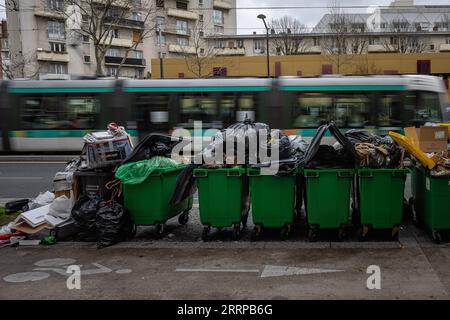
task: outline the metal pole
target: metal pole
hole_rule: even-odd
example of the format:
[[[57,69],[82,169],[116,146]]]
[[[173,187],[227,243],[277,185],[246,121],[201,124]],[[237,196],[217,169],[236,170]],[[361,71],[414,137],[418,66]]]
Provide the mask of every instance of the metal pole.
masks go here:
[[[158,30],[159,36],[158,34],[159,42],[159,47],[160,65],[160,78],[163,79],[164,77],[163,57],[162,46],[162,33],[161,28],[158,28]]]
[[[269,29],[266,29],[266,43],[267,59],[267,77],[270,78],[270,63],[269,46]]]

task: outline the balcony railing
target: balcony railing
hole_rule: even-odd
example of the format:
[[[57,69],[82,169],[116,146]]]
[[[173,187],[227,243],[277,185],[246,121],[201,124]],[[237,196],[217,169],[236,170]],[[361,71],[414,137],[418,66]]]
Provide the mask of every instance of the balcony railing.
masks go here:
[[[128,66],[140,66],[145,67],[146,63],[146,61],[145,59],[135,58],[128,58],[124,61],[123,65]],[[105,63],[108,64],[114,64],[118,65],[122,63],[123,57],[117,57],[109,56],[105,56]]]
[[[130,19],[121,18],[111,17],[106,17],[105,20],[105,22],[113,24],[120,26],[128,27],[133,28],[143,28],[144,26],[144,22],[142,21]]]

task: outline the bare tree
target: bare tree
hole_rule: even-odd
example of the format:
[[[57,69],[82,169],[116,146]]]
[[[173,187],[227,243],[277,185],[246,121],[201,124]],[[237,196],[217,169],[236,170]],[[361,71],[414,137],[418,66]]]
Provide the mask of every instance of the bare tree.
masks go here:
[[[420,26],[416,26],[410,23],[408,20],[399,18],[394,20],[389,24],[388,31],[391,35],[384,40],[383,45],[386,51],[392,51],[400,53],[422,53],[426,51],[429,47],[429,42],[427,39],[428,37],[417,34],[417,32],[421,32]]]
[[[40,66],[36,59],[37,59],[35,52],[30,54],[24,53],[18,53],[14,54],[12,52],[9,65],[2,63],[2,70],[8,79],[26,78],[35,79],[38,77],[40,70]]]
[[[220,50],[217,45],[212,45],[210,40],[205,37],[205,31],[208,24],[203,21],[196,21],[190,31],[189,44],[178,44],[181,50],[181,54],[185,61],[187,69],[197,78],[206,78],[213,75],[213,67],[215,59],[216,59],[218,50]]]
[[[95,68],[97,76],[105,76],[104,60],[107,52],[114,42],[117,35],[115,31],[128,17],[133,12],[138,12],[144,16],[144,25],[138,36],[133,39],[133,44],[127,48],[125,56],[119,65],[121,69],[130,51],[135,49],[144,38],[149,37],[154,29],[155,25],[151,23],[152,12],[154,12],[151,0],[135,0],[131,1],[125,0],[63,0],[64,5],[63,8],[54,8],[66,19],[66,27],[77,42],[83,36],[88,37],[93,44],[96,63]]]
[[[284,16],[278,19],[273,19],[269,24],[269,28],[274,30],[275,34],[271,38],[272,50],[282,55],[295,55],[306,51],[306,43],[303,36],[307,31],[307,27],[297,19],[290,16]]]

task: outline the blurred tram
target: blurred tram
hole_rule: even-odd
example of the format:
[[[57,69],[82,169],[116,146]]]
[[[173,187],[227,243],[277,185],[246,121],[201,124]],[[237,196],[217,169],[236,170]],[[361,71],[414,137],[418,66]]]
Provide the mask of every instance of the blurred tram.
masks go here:
[[[203,135],[206,130],[224,128],[237,121],[247,118],[269,124],[271,128],[281,128],[288,134],[298,134],[308,139],[322,123],[332,120],[342,129],[363,128],[382,134],[390,130],[401,131],[402,127],[446,120],[445,109],[447,92],[442,80],[432,76],[405,75],[401,76],[326,76],[314,78],[283,77],[274,79],[254,78],[147,80],[91,80],[37,81],[31,80],[1,81],[0,86],[0,129],[1,133],[0,150],[4,152],[50,152],[79,151],[83,144],[81,137],[92,130],[104,130],[109,122],[116,122],[125,127],[135,141],[151,132],[169,132],[180,127],[194,132],[194,121],[202,121],[202,130],[195,130],[195,135]]]

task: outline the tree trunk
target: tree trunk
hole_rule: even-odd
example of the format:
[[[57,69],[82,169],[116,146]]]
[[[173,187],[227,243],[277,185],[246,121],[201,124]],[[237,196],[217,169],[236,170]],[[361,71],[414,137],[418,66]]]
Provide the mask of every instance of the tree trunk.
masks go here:
[[[104,63],[104,54],[96,44],[95,49],[96,67],[96,76],[101,77],[105,76]]]

